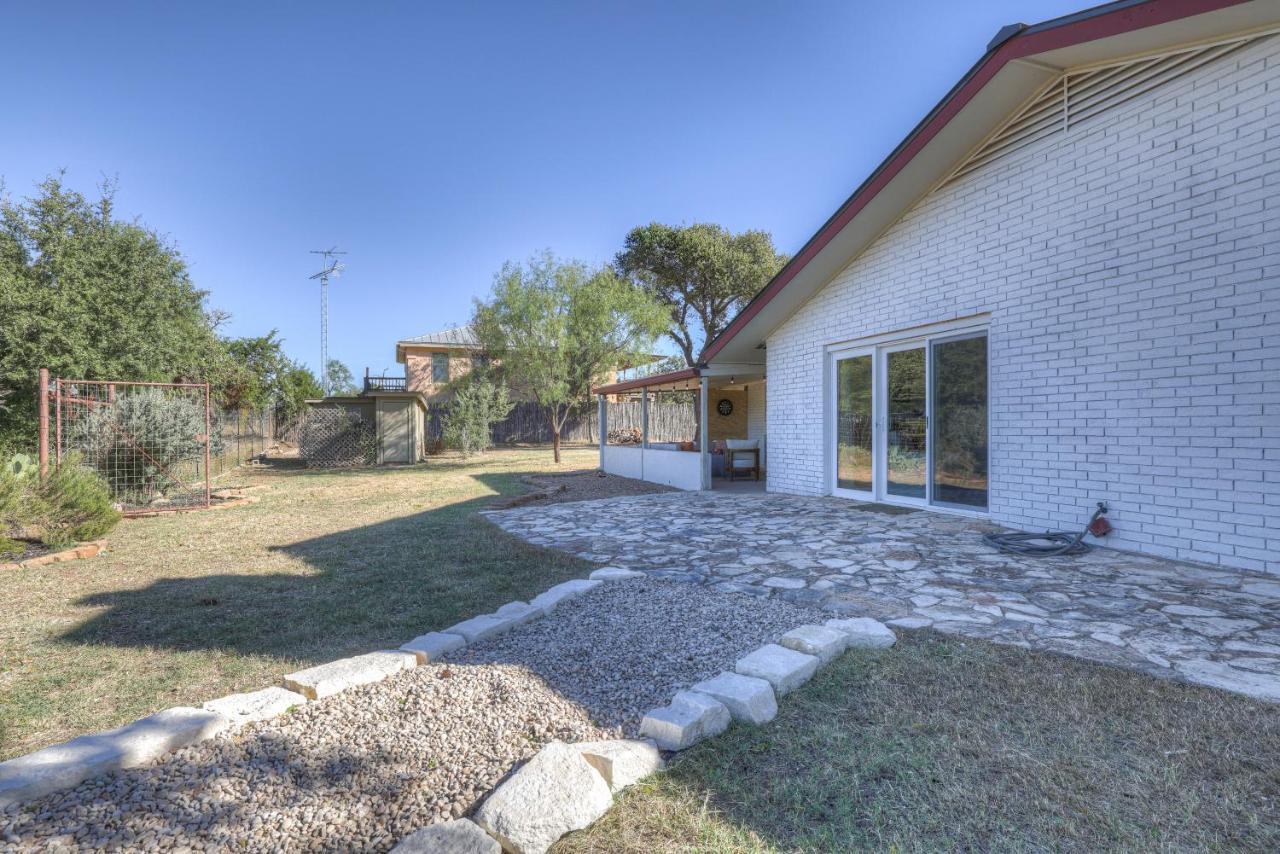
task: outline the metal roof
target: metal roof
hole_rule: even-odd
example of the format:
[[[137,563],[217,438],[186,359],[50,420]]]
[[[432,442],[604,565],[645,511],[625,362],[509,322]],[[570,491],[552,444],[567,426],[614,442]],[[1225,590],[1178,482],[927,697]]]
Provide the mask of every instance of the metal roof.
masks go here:
[[[396,343],[401,346],[408,345],[477,348],[481,346],[469,325],[463,325],[400,340]]]

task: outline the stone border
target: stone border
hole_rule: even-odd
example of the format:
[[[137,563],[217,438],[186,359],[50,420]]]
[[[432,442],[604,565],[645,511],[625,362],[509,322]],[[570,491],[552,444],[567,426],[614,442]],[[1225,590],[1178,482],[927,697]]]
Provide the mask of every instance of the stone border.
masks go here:
[[[444,850],[493,854],[501,851],[542,854],[564,834],[588,827],[611,808],[615,794],[665,766],[660,750],[679,751],[726,730],[733,720],[752,725],[765,724],[777,715],[777,697],[796,689],[850,647],[885,648],[897,642],[894,631],[875,619],[829,619],[822,625],[802,625],[739,659],[732,670],[677,692],[668,706],[652,710],[641,720],[639,739],[567,744],[553,740],[486,795],[472,817],[431,824],[406,836],[394,849],[404,854]],[[561,603],[606,583],[644,576],[642,572],[602,566],[585,579],[573,579],[549,588],[529,603],[515,601],[440,631],[424,634],[395,649],[362,654],[286,674],[280,686],[210,700],[199,709],[176,706],[113,730],[82,736],[0,763],[0,809],[77,785],[90,777],[151,763],[171,751],[283,714],[296,706],[379,681],[551,613]]]
[[[309,701],[325,698],[357,686],[375,683],[402,671],[431,662],[474,641],[489,638],[551,612],[559,603],[599,586],[605,579],[626,578],[641,574],[606,566],[591,573],[590,579],[575,579],[553,586],[529,603],[511,602],[491,614],[477,616],[439,632],[432,632],[411,640],[398,649],[377,651],[339,660],[283,675],[282,686],[229,695],[203,704],[202,708],[174,707],[113,730],[80,736],[0,763],[0,810],[75,785],[100,774],[147,764],[166,753],[257,721],[267,720]],[[53,554],[31,559],[52,563]],[[245,496],[244,503],[259,500],[255,496]],[[85,548],[81,546],[58,554],[63,555]],[[102,546],[92,543],[95,555]]]
[[[669,705],[652,710],[641,720],[640,735],[649,737],[663,750],[680,751],[727,729],[731,720],[751,725],[760,725],[772,720],[777,714],[777,698],[798,688],[814,676],[816,672],[852,647],[882,649],[893,645],[898,638],[891,628],[871,618],[829,619],[822,625],[802,625],[787,632],[774,643],[766,644],[738,660],[733,669],[676,693]]]
[[[10,571],[89,558],[96,556],[103,550],[104,541],[99,540],[80,544],[66,549],[16,562],[0,563],[0,571]]]

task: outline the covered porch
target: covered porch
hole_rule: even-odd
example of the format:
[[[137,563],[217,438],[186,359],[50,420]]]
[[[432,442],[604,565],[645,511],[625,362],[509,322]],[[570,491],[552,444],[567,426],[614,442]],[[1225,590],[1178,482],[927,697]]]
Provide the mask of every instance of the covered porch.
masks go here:
[[[766,416],[766,382],[763,366],[744,365],[728,368],[691,368],[629,380],[597,388],[601,467],[605,472],[686,490],[718,490],[740,492],[765,492],[767,479]],[[611,424],[609,400],[638,399],[639,425]],[[670,417],[673,411],[680,413],[687,407],[688,418]]]

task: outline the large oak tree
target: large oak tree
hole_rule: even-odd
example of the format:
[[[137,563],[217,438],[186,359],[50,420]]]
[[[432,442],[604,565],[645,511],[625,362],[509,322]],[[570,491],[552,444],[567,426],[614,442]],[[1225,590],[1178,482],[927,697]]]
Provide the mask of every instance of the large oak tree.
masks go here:
[[[626,237],[623,250],[616,256],[615,265],[619,272],[650,291],[668,309],[669,321],[666,333],[680,349],[686,365],[693,366],[702,349],[727,326],[732,318],[781,268],[788,258],[775,250],[770,234],[764,231],[750,230],[735,234],[716,224],[697,223],[687,226],[672,226],[654,222],[631,230]]]

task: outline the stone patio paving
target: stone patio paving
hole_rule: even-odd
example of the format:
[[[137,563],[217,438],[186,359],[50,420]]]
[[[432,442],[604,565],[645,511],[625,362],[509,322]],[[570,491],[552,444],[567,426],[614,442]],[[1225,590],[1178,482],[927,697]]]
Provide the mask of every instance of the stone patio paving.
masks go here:
[[[587,559],[648,572],[658,576],[873,616],[904,629],[931,626],[940,631],[1049,650],[1280,701],[1280,577],[1203,566],[1100,549],[1078,557],[1030,558],[1003,554],[983,543],[982,533],[998,529],[985,521],[924,511],[890,512],[890,508],[835,499],[763,494],[677,492],[528,507],[487,513],[492,522],[533,543],[570,552]]]

